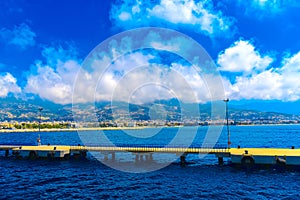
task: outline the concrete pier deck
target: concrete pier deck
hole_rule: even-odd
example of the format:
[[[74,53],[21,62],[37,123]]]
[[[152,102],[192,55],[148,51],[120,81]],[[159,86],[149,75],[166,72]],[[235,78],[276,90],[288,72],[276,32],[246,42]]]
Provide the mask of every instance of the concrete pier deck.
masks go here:
[[[18,157],[23,158],[35,159],[38,158],[69,158],[70,156],[79,157],[85,157],[87,152],[99,152],[105,154],[112,154],[112,156],[115,160],[115,153],[126,152],[131,152],[133,155],[138,156],[146,155],[152,158],[152,154],[159,153],[177,154],[181,156],[180,160],[185,163],[185,157],[189,154],[214,154],[218,159],[219,164],[223,164],[223,158],[228,156],[233,164],[239,164],[247,167],[251,167],[257,164],[276,165],[300,165],[300,149],[290,148],[229,148],[213,148],[191,147],[168,147],[142,146],[78,146],[56,145],[23,146],[9,145],[0,145],[0,150],[4,150],[7,157],[10,153]]]
[[[295,165],[300,166],[300,149],[296,149],[292,148],[289,149],[285,148],[232,148],[234,149],[230,149],[230,156],[232,163],[237,164],[241,164],[247,166],[252,166],[260,164],[261,165]]]

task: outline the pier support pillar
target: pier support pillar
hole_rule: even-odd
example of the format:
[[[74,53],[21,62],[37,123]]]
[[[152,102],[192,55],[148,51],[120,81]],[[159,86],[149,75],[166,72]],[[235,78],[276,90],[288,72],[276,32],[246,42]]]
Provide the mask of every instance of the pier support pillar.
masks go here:
[[[79,160],[80,156],[80,154],[78,153],[73,153],[73,157],[75,160]]]
[[[149,160],[152,161],[153,161],[153,157],[151,152],[149,155]]]
[[[111,155],[112,157],[112,161],[115,161],[115,153],[114,151]]]
[[[186,164],[186,155],[181,155],[180,158],[180,162],[181,166],[185,166]]]
[[[5,157],[8,157],[9,155],[9,150],[7,150],[9,149],[5,150]]]
[[[147,162],[152,162],[153,160],[152,153],[149,153],[145,154],[146,163]]]
[[[108,161],[108,154],[106,152],[104,155],[104,161]]]
[[[224,163],[223,157],[218,157],[218,163],[219,165],[223,165]]]
[[[138,163],[149,162],[153,161],[153,158],[152,153],[133,153],[134,156],[135,154],[135,162]]]
[[[85,151],[80,151],[80,159],[85,159],[87,155],[87,152]]]

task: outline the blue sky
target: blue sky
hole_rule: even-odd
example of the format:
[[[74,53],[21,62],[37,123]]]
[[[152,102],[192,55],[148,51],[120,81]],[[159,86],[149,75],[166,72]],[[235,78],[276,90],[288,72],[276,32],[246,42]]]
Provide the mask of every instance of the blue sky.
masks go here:
[[[34,0],[10,0],[0,2],[0,98],[15,96],[19,98],[37,97],[61,104],[67,104],[72,102],[72,93],[76,75],[80,72],[91,79],[96,80],[92,72],[82,71],[82,63],[86,56],[100,43],[110,37],[123,31],[144,27],[155,27],[168,28],[185,34],[203,46],[215,63],[221,77],[225,92],[225,96],[236,101],[257,100],[291,102],[297,102],[300,98],[300,24],[299,1],[295,0],[280,1],[276,0],[205,0],[201,1],[193,0],[172,1],[168,0],[122,0],[111,1],[83,0],[42,1]],[[181,75],[194,91],[198,93],[197,84],[201,89],[203,84],[198,76],[192,76],[194,72],[187,67],[182,71],[184,64],[180,62],[166,62],[158,58],[161,54],[145,52],[136,52],[126,57],[124,63],[116,62],[112,65],[114,73],[103,77],[101,90],[104,92],[98,96],[99,100],[106,100],[112,97],[105,93],[113,88],[120,92],[127,89],[117,86],[124,84],[115,73],[122,66],[135,65],[142,63],[151,67],[161,74],[166,73],[163,79],[175,84],[180,82],[174,75],[159,69],[166,65]],[[166,91],[161,89],[146,87],[136,93],[140,94],[153,94],[153,98],[146,97],[139,99],[139,103],[146,99],[167,98]],[[156,74],[141,70],[124,79],[129,86],[133,82],[138,83],[143,75],[150,80],[163,81],[150,78]],[[83,88],[80,95],[84,96],[88,89],[87,80],[82,80]],[[198,94],[196,100],[205,101],[205,95]]]

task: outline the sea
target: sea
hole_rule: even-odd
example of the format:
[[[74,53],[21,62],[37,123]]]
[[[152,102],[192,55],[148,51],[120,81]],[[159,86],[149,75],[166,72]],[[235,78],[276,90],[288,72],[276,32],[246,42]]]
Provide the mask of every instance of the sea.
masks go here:
[[[4,157],[4,152],[0,152],[0,199],[300,199],[300,170],[285,170],[273,168],[252,170],[243,170],[230,166],[230,160],[225,160],[224,165],[220,166],[215,155],[187,155],[186,159],[188,164],[184,166],[180,166],[180,159],[173,155],[153,155],[153,168],[147,168],[147,162],[135,162],[134,154],[128,153],[121,153],[116,155],[113,167],[103,161],[103,156],[99,153],[88,153],[87,158],[78,160],[73,159],[60,161],[15,159],[11,156],[7,158]],[[228,131],[225,127],[204,127],[163,127],[128,130],[114,130],[96,131],[26,132],[0,133],[0,144],[36,144],[36,140],[39,134],[42,144],[61,145],[97,145],[106,144],[120,146],[139,146],[143,145],[154,146],[178,146],[227,147]],[[230,126],[230,132],[231,147],[269,147],[300,148],[300,125],[279,125],[265,126]]]

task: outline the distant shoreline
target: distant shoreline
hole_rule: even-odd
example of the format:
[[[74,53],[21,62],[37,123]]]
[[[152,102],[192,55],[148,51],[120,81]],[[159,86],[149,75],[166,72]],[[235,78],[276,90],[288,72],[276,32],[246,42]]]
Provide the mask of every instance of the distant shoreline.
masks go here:
[[[64,132],[83,131],[93,131],[112,130],[140,130],[150,128],[165,128],[192,127],[196,127],[198,126],[144,126],[142,127],[103,127],[83,128],[63,128],[61,129],[59,128],[41,129],[40,132]],[[24,133],[29,132],[39,132],[39,130],[37,129],[0,129],[0,133],[15,133],[20,132]],[[279,126],[296,125],[300,125],[300,124],[247,124],[243,125],[230,125],[230,127],[239,126]],[[226,127],[226,125],[222,125],[225,127]],[[198,127],[202,127],[203,126],[199,126]],[[215,125],[217,126],[219,126],[220,125]],[[214,125],[210,125],[213,126],[215,126]]]
[[[124,130],[122,129],[129,130],[135,130],[147,128],[148,127],[96,127],[94,128],[65,128],[61,129],[57,128],[45,129],[40,129],[40,132],[65,132],[82,131],[87,131],[104,130]],[[39,130],[37,129],[0,129],[0,133],[6,133],[23,132],[39,132]]]

